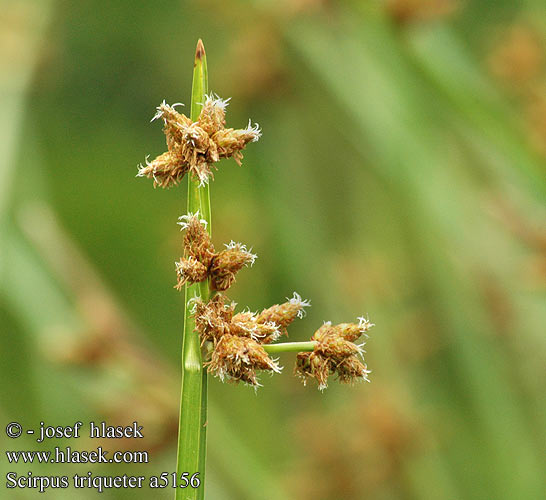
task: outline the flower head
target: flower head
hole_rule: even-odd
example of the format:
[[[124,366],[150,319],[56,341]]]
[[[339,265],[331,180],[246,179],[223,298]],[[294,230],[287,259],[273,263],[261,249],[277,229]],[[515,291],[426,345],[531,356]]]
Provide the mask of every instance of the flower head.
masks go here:
[[[260,344],[251,338],[241,337],[229,334],[225,334],[219,341],[215,347],[210,361],[206,363],[208,371],[219,377],[222,381],[227,378],[228,380],[236,382],[242,381],[250,385],[256,386],[260,385],[255,372],[258,370],[280,373],[281,369],[277,363],[272,359],[268,355]]]
[[[321,391],[326,388],[328,376],[335,374],[341,383],[352,383],[358,380],[368,380],[369,371],[364,363],[358,358],[363,356],[363,344],[358,345],[353,342],[365,334],[374,325],[360,317],[358,323],[344,323],[333,326],[330,322],[326,322],[315,332],[310,339],[316,342],[313,352],[302,352],[297,354],[295,373],[306,383],[309,378],[315,378]]]
[[[199,298],[194,299],[194,307],[192,311],[195,321],[196,329],[200,335],[202,342],[210,341],[215,344],[220,340],[223,335],[232,333],[232,320],[236,304],[232,303],[227,304],[225,295],[217,294],[207,303],[204,302]]]
[[[262,346],[276,340],[281,334],[281,328],[285,328],[288,323],[280,316],[284,326],[272,320],[266,315],[245,311],[235,314],[235,303],[227,303],[227,299],[224,295],[217,293],[207,304],[198,297],[194,299],[194,306],[192,312],[195,319],[195,326],[203,342],[210,341],[214,347],[211,359],[207,364],[209,371],[220,377],[223,381],[225,377],[233,381],[243,381],[257,387],[256,371],[263,370],[277,372],[281,370],[275,361],[271,359]],[[292,319],[298,316],[296,311]]]
[[[204,281],[207,277],[207,267],[192,256],[188,257],[174,263],[177,276],[177,284],[174,286],[180,291],[186,282],[194,283]]]
[[[206,184],[212,175],[211,167],[222,158],[233,157],[240,165],[243,156],[241,152],[249,142],[256,142],[262,134],[259,127],[250,123],[245,129],[225,128],[225,112],[229,99],[221,99],[217,95],[211,94],[205,98],[198,120],[194,122],[185,115],[176,111],[175,105],[170,106],[163,101],[158,107],[152,121],[162,119],[164,126],[163,130],[166,137],[167,151],[151,162],[146,161],[144,166],[140,166],[137,176],[151,178],[154,182],[154,186],[167,187],[178,184],[188,171],[202,185]]]
[[[206,228],[207,222],[199,217],[199,212],[181,216],[178,223],[186,232],[184,238],[184,257],[175,263],[177,276],[176,288],[180,290],[185,283],[191,284],[204,281],[209,278],[212,290],[225,291],[235,282],[236,275],[243,267],[252,265],[257,257],[243,244],[232,242],[225,249],[217,253]]]

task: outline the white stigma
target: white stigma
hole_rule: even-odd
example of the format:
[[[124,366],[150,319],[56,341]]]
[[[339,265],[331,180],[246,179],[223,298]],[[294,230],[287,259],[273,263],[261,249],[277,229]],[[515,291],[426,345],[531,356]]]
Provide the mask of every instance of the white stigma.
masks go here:
[[[237,250],[246,253],[248,257],[250,260],[250,266],[252,266],[257,258],[257,255],[252,253],[252,248],[248,249],[247,249],[246,245],[239,243],[234,242],[236,241],[231,240],[229,244],[225,244],[226,250]]]
[[[188,305],[190,308],[190,310],[191,314],[195,314],[197,310],[197,305],[198,307],[199,302],[201,302],[201,298],[198,296],[194,296],[194,297],[188,300]]]
[[[152,122],[162,117],[164,113],[163,107],[167,107],[169,105],[167,105],[165,100],[163,100],[163,101],[160,106],[159,105],[156,109],[156,113],[155,114],[150,121],[151,122]]]
[[[300,308],[297,314],[298,318],[302,318],[305,316],[306,312],[304,308],[309,306],[310,308],[311,304],[309,300],[302,300],[301,296],[295,292],[294,291],[293,296],[291,299],[286,298],[288,302],[292,305],[298,306]]]
[[[203,187],[208,184],[209,180],[209,176],[207,172],[203,171],[199,171],[198,175],[199,181],[199,187]]]
[[[136,177],[144,177],[145,175],[145,168],[148,167],[150,166],[150,161],[149,163],[148,159],[150,156],[151,155],[147,155],[145,158],[145,161],[146,167],[145,167],[141,164],[140,164],[137,166],[138,170]]]
[[[224,112],[228,105],[231,98],[223,99],[220,98],[217,94],[213,93],[210,94],[206,95],[205,96],[205,105],[209,105],[210,104],[223,110]]]
[[[189,213],[185,215],[179,216],[178,220],[183,222],[177,222],[177,224],[181,226],[181,230],[186,230],[190,224],[193,219],[198,219],[200,223],[207,227],[208,223],[205,219],[199,219],[200,213],[199,215],[199,211],[198,211],[194,213]]]
[[[359,322],[358,327],[361,333],[367,336],[366,332],[375,325],[372,323],[366,318],[362,317],[357,318]]]
[[[252,142],[257,142],[260,138],[262,135],[261,129],[260,129],[258,124],[257,123],[253,125],[252,124],[250,118],[247,126],[244,130],[244,132],[248,133],[254,136],[252,140]]]

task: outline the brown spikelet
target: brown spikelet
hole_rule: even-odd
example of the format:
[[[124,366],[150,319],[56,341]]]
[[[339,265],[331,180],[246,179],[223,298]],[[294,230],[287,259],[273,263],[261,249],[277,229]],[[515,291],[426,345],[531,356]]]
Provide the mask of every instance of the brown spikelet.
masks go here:
[[[167,145],[169,151],[175,153],[179,152],[183,137],[187,129],[191,126],[192,122],[187,116],[176,111],[174,107],[163,102],[157,109],[157,112],[152,121],[159,118],[163,118],[164,126],[163,130],[165,134]]]
[[[330,373],[330,366],[327,359],[313,352],[302,352],[297,355],[296,361],[295,374],[301,378],[304,385],[306,385],[308,379],[312,378],[316,379],[320,389],[322,390],[327,387],[327,379]]]
[[[343,323],[332,327],[336,332],[340,336],[346,340],[353,342],[363,335],[367,337],[367,333],[371,327],[375,326],[365,318],[361,317],[357,319],[360,321],[358,324],[352,323]]]
[[[275,341],[284,333],[286,334],[286,331],[282,332],[280,327],[275,323],[271,321],[261,322],[257,319],[256,321],[257,325],[254,334],[254,338],[258,339],[261,344],[268,344]]]
[[[193,313],[195,320],[196,329],[200,334],[202,341],[211,341],[216,344],[222,336],[231,332],[231,325],[235,304],[226,304],[226,297],[221,294],[216,294],[208,303],[204,303],[200,298],[195,299],[194,311]]]
[[[212,290],[224,291],[228,289],[235,280],[235,276],[243,267],[254,264],[256,256],[246,249],[246,246],[237,243],[231,242],[226,249],[217,254],[213,257],[210,270],[211,286]]]
[[[175,263],[177,278],[177,283],[174,287],[180,291],[185,283],[195,283],[203,281],[207,278],[207,268],[192,256],[191,255],[188,259],[183,258],[179,261]]]
[[[143,176],[154,179],[154,187],[166,187],[170,185],[178,184],[187,172],[188,170],[187,166],[171,151],[168,151],[157,157],[151,162],[146,161],[146,165],[141,167],[137,176]]]
[[[332,327],[330,322],[326,322],[312,335],[311,340],[319,341],[319,342],[323,340],[330,332],[332,328]]]
[[[286,333],[286,327],[294,321],[297,317],[302,318],[306,312],[304,308],[310,306],[309,301],[303,300],[295,291],[293,297],[282,304],[274,305],[262,311],[258,316],[258,321],[263,323],[270,322],[277,324],[282,329],[283,333]]]
[[[342,383],[350,384],[355,382],[355,380],[363,379],[367,381],[367,376],[369,372],[366,365],[359,360],[356,356],[349,356],[336,365],[335,366],[333,371],[338,375],[338,380]]]
[[[254,314],[250,312],[242,312],[234,315],[232,318],[230,326],[230,333],[234,335],[244,337],[248,337],[252,338],[254,333],[256,329],[256,323]]]
[[[249,336],[262,344],[266,344],[278,339],[281,334],[278,325],[272,322],[261,322],[254,313],[248,312],[244,312],[233,315],[231,332],[236,335],[243,336]]]
[[[220,158],[226,158],[233,157],[238,164],[241,165],[243,156],[241,152],[248,143],[257,141],[262,133],[257,126],[252,127],[250,124],[247,128],[242,130],[228,129],[224,129],[220,130],[213,135],[213,140],[217,146],[218,153]]]
[[[338,334],[335,328],[331,328],[329,332],[322,337],[315,348],[315,352],[336,360],[342,360],[347,357],[352,355],[359,354],[362,350],[355,344],[346,340]]]
[[[225,334],[219,341],[214,350],[210,361],[206,364],[208,371],[221,379],[236,382],[242,381],[250,385],[259,386],[256,374],[257,370],[269,371],[279,373],[281,370],[277,363],[271,359],[260,344],[251,338],[241,337],[229,334]]]
[[[186,256],[191,257],[197,260],[207,269],[208,269],[215,254],[215,250],[208,232],[207,233],[205,222],[199,219],[199,213],[195,214],[190,214],[180,217],[183,222],[179,223],[185,231],[184,240],[184,252]]]
[[[313,335],[311,339],[316,342],[313,352],[303,352],[298,354],[296,362],[295,373],[301,378],[305,384],[308,378],[316,379],[320,390],[327,388],[327,379],[329,375],[336,374],[341,383],[352,383],[358,380],[366,380],[369,373],[366,366],[359,358],[363,353],[362,346],[352,343],[365,333],[374,325],[364,318],[359,318],[359,323],[344,323],[332,326],[330,322],[324,323]]]
[[[225,108],[229,100],[223,101],[216,96],[216,99],[207,99],[204,104],[198,120],[200,126],[207,134],[212,135],[218,131],[224,129],[225,125]]]

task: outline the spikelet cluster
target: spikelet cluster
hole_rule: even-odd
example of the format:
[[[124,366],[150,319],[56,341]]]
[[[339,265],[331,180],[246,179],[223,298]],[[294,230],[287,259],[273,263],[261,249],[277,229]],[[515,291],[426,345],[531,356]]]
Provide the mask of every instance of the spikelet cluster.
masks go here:
[[[258,313],[246,311],[235,313],[236,304],[227,301],[225,295],[217,294],[206,304],[199,298],[194,299],[193,313],[196,327],[203,343],[209,341],[213,346],[212,358],[206,364],[208,371],[222,379],[237,382],[242,381],[255,387],[259,386],[256,371],[280,372],[281,368],[276,361],[272,359],[262,346],[275,341],[286,331],[286,327],[298,317],[303,317],[305,307],[309,307],[309,302],[301,299],[295,292],[293,297],[283,304],[273,306]]]
[[[192,284],[204,281],[209,278],[212,290],[219,291],[225,291],[233,284],[236,275],[242,268],[253,264],[257,256],[247,249],[246,246],[232,241],[224,250],[217,252],[206,229],[206,221],[199,218],[199,213],[185,215],[179,218],[179,224],[185,232],[184,241],[184,257],[175,263],[177,278],[176,288],[180,290],[185,283]]]
[[[221,159],[233,157],[240,166],[243,157],[242,151],[248,143],[257,141],[261,135],[259,127],[250,123],[245,129],[225,128],[225,112],[229,99],[224,100],[215,95],[208,95],[203,104],[198,120],[194,122],[185,115],[176,111],[175,107],[182,104],[167,105],[163,100],[152,120],[161,119],[164,124],[163,130],[166,137],[167,151],[150,162],[146,159],[145,165],[140,166],[137,176],[151,178],[154,182],[154,187],[159,186],[163,188],[178,184],[184,176],[188,173],[202,185],[206,184],[212,175],[211,167]]]
[[[358,345],[354,343],[361,336],[367,336],[367,332],[374,325],[364,318],[359,318],[359,323],[344,323],[333,326],[328,321],[316,331],[310,339],[316,342],[313,352],[301,352],[297,354],[295,373],[300,377],[305,385],[309,378],[314,378],[317,382],[320,390],[327,388],[329,375],[337,375],[338,380],[343,383],[352,383],[358,380],[368,380],[369,371],[364,363],[358,358],[363,356],[363,343]]]
[[[193,298],[193,314],[196,328],[202,343],[212,344],[212,352],[205,364],[209,372],[224,380],[237,382],[242,381],[255,387],[259,385],[257,371],[280,372],[281,368],[276,361],[269,356],[264,347],[287,333],[287,328],[297,317],[302,318],[309,303],[296,294],[284,303],[271,306],[258,313],[247,311],[235,313],[235,306],[222,294],[235,282],[237,273],[243,268],[252,265],[257,257],[243,244],[231,242],[220,251],[216,251],[207,228],[207,222],[199,218],[199,213],[181,216],[179,223],[185,231],[182,258],[175,263],[177,282],[174,288],[181,289],[185,286],[208,281],[213,295],[206,304],[200,297]],[[152,120],[162,120],[167,147],[167,151],[140,167],[137,176],[153,179],[154,187],[168,187],[178,184],[187,173],[203,187],[213,175],[211,170],[220,159],[232,157],[240,165],[243,157],[242,151],[248,143],[257,141],[261,136],[259,126],[250,124],[244,129],[226,128],[225,114],[229,99],[224,100],[215,95],[208,95],[195,122],[175,109],[181,103],[170,105],[163,101]],[[328,322],[316,331],[311,339],[314,343],[312,352],[300,352],[297,356],[295,373],[306,383],[309,378],[315,378],[321,390],[327,387],[328,376],[336,375],[341,382],[350,383],[359,379],[367,380],[368,368],[359,358],[363,355],[362,345],[353,343],[374,325],[360,317],[358,323],[344,323],[333,326]]]

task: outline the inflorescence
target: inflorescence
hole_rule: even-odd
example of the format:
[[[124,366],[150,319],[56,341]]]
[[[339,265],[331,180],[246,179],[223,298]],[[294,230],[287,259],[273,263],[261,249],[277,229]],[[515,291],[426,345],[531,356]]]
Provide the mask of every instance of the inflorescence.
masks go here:
[[[169,105],[164,102],[157,107],[157,111],[152,120],[162,119],[164,124],[163,130],[166,137],[167,151],[150,162],[146,159],[144,166],[140,166],[137,176],[142,177],[153,178],[154,186],[167,187],[178,184],[188,171],[202,185],[207,184],[212,174],[211,167],[221,159],[233,157],[240,166],[243,156],[241,152],[249,142],[255,142],[262,136],[258,125],[252,125],[250,121],[245,129],[225,128],[225,111],[230,99],[224,100],[215,95],[210,95],[206,98],[197,121],[193,122],[187,116],[176,111],[175,107],[181,103]]]
[[[206,221],[199,219],[199,213],[185,215],[179,218],[182,229],[186,231],[184,238],[184,257],[175,263],[177,276],[177,283],[175,287],[180,290],[185,283],[192,284],[204,281],[209,278],[212,290],[219,291],[226,291],[235,280],[235,276],[243,267],[252,265],[257,257],[248,250],[245,245],[233,242],[229,243],[223,251],[216,252],[206,228]]]
[[[352,323],[344,323],[332,326],[331,322],[326,322],[312,335],[311,340],[316,342],[312,352],[300,352],[297,356],[295,372],[302,380],[305,385],[309,378],[315,378],[321,391],[326,388],[328,376],[333,374],[337,375],[339,381],[343,383],[351,383],[356,380],[360,379],[368,381],[368,376],[370,372],[367,367],[358,357],[363,357],[363,349],[364,343],[360,344],[353,343],[362,336],[368,337],[367,333],[374,325],[361,316],[358,324]]]
[[[193,311],[196,328],[200,335],[202,342],[211,342],[213,349],[211,359],[206,364],[208,371],[219,377],[222,381],[226,379],[235,382],[242,381],[254,386],[260,385],[255,374],[259,370],[279,373],[281,369],[276,360],[272,359],[264,349],[264,345],[273,342],[286,332],[286,327],[298,317],[303,317],[305,307],[310,305],[294,292],[294,297],[281,305],[275,305],[258,313],[245,311],[235,314],[236,303],[226,303],[227,298],[221,294],[217,294],[206,304],[199,298],[195,299]]]
[[[208,282],[213,293],[209,302],[204,302],[199,296],[193,299],[192,313],[202,345],[207,345],[210,355],[204,364],[208,371],[224,381],[244,382],[255,387],[259,386],[256,371],[281,372],[278,361],[271,358],[265,349],[283,335],[288,335],[287,328],[296,318],[302,318],[309,303],[296,293],[284,303],[271,306],[257,314],[246,310],[235,314],[236,304],[229,301],[223,293],[235,283],[236,275],[243,267],[251,266],[257,257],[244,244],[229,242],[222,251],[216,251],[207,228],[207,221],[200,219],[199,213],[190,213],[179,218],[179,224],[185,232],[183,246],[183,257],[175,263],[177,282],[175,286],[179,291],[186,285]],[[232,157],[241,165],[243,147],[260,138],[261,133],[257,125],[238,130],[225,127],[225,110],[229,100],[223,100],[214,94],[206,97],[197,122],[174,110],[177,105],[161,104],[152,120],[163,119],[168,151],[139,168],[138,176],[154,179],[154,186],[167,187],[178,184],[187,172],[201,185],[207,184],[212,175],[211,167],[221,159]],[[335,374],[341,383],[351,383],[357,380],[368,380],[369,371],[363,361],[363,344],[355,344],[356,340],[367,333],[373,324],[362,317],[358,323],[344,323],[333,326],[328,321],[316,331],[305,346],[308,350],[297,354],[295,373],[306,383],[309,378],[315,378],[321,391],[327,387],[327,378]]]

